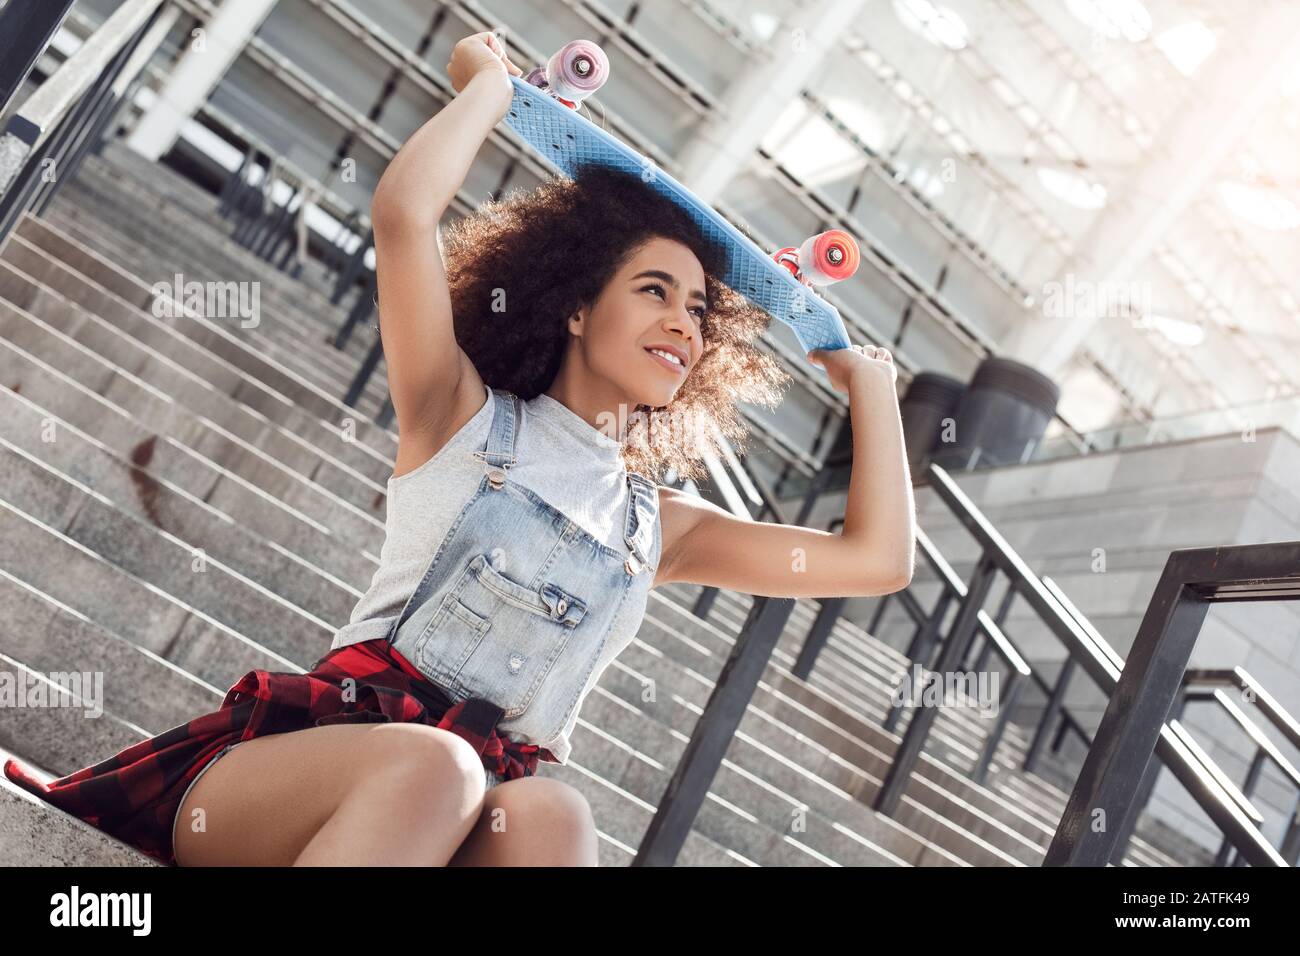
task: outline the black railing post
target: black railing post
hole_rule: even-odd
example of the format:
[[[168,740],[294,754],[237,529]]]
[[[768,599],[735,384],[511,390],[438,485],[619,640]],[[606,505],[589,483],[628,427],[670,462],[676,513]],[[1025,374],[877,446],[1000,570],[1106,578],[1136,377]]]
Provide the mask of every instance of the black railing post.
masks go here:
[[[332,343],[336,349],[344,349],[357,327],[366,322],[375,311],[377,304],[377,273],[369,273],[345,320],[333,338]]]
[[[353,379],[343,399],[343,403],[349,406],[356,407],[370,378],[383,355],[382,339],[377,338]]]
[[[1284,832],[1282,842],[1279,848],[1279,854],[1289,865],[1294,866],[1300,864],[1300,793],[1297,793],[1288,824]]]
[[[1056,719],[1060,714],[1068,688],[1076,666],[1076,660],[1072,657],[1067,657],[1064,661],[1045,704],[1042,714],[1030,744],[1026,751],[1022,767],[1025,773],[1035,772],[1041,754]]]
[[[0,114],[5,113],[11,101],[20,90],[38,60],[49,46],[74,4],[74,0],[42,0],[30,2],[16,0],[0,11]]]
[[[756,596],[747,618],[662,797],[633,861],[632,866],[671,866],[675,861],[706,798],[708,790],[742,721],[747,707],[777,644],[795,603],[794,599]]]
[[[692,613],[698,618],[702,620],[706,620],[717,597],[719,589],[715,587],[705,586],[702,589],[692,607]]]
[[[867,632],[873,636],[878,636],[883,617],[887,609],[889,601],[893,594],[887,594],[879,597],[876,606],[868,623]]]
[[[972,774],[974,781],[982,786],[987,778],[988,771],[1024,683],[1020,673],[1014,669],[1010,669],[1007,684],[1003,689],[999,703],[999,710],[993,726],[988,735]]]
[[[1191,748],[1180,726],[1165,726],[1179,697],[1190,656],[1211,603],[1251,600],[1294,600],[1300,597],[1300,541],[1173,551],[1166,563],[1042,865],[1103,866],[1114,859],[1121,836],[1142,809],[1137,798],[1149,765],[1167,764],[1251,865],[1284,865],[1284,861],[1263,838],[1249,816]]]
[[[374,243],[374,232],[372,227],[368,232],[339,275],[334,289],[330,299],[331,303],[336,305],[340,303],[346,293],[352,286],[365,267],[365,257],[368,250]]]
[[[245,176],[250,167],[254,162],[256,147],[250,145],[246,150],[238,168],[227,177],[220,194],[217,209],[218,214],[224,218],[230,216],[237,200],[242,194],[245,184]]]
[[[935,679],[941,680],[958,666],[968,644],[975,632],[979,612],[992,584],[997,569],[992,556],[985,552],[977,561],[951,631],[943,643],[942,650],[934,672]],[[912,718],[896,751],[885,779],[873,803],[873,810],[893,816],[903,795],[940,708],[922,705],[912,707]],[[900,710],[902,706],[897,705],[892,709]]]
[[[839,619],[847,599],[843,597],[820,598],[820,609],[804,641],[791,673],[799,679],[807,681],[821,651],[827,643],[835,625]]]
[[[1266,761],[1266,754],[1262,747],[1257,749],[1248,770],[1247,774],[1240,789],[1243,795],[1249,800],[1253,795]],[[1221,843],[1215,858],[1214,866],[1227,866],[1234,849],[1230,841],[1225,837]]]
[[[941,591],[932,609],[925,618],[923,623],[914,634],[905,652],[905,656],[911,661],[925,665],[929,663],[934,647],[940,640],[939,636],[950,605],[955,594],[941,582]]]

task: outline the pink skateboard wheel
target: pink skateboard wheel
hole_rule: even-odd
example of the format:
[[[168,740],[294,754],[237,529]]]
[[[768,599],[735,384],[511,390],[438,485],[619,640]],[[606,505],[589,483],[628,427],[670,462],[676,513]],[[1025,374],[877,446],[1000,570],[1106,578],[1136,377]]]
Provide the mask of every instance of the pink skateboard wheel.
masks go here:
[[[831,229],[805,240],[799,251],[800,269],[811,282],[818,285],[829,285],[851,277],[857,270],[860,264],[860,251],[853,237],[843,230]]]
[[[598,45],[591,41],[579,39],[569,42],[549,59],[546,68],[546,78],[551,91],[558,98],[577,103],[596,92],[607,81],[609,74],[609,65],[607,57]]]

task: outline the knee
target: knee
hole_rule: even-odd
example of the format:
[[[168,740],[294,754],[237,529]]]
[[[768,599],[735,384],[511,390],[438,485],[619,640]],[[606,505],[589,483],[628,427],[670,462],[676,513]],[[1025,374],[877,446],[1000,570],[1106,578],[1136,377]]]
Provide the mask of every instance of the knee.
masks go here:
[[[505,830],[526,831],[533,842],[544,842],[555,848],[557,859],[563,859],[570,865],[596,865],[597,838],[594,819],[589,803],[579,790],[561,781],[546,778],[530,777],[505,783],[491,790],[487,800],[492,809],[501,808]]]
[[[466,740],[453,732],[420,724],[392,724],[382,728],[393,731],[386,735],[383,743],[372,750],[372,774],[376,781],[383,783],[383,791],[399,804],[410,806],[417,813],[435,802],[441,805],[453,804],[464,807],[467,814],[478,814],[486,792],[485,772],[480,757]]]

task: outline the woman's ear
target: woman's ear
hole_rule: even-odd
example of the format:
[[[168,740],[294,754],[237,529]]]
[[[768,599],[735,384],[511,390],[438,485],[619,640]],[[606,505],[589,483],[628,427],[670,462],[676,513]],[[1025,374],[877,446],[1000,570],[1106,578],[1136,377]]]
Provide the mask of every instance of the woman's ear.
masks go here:
[[[583,335],[584,323],[584,317],[580,308],[574,311],[569,317],[568,322],[568,329],[570,333],[579,336]]]

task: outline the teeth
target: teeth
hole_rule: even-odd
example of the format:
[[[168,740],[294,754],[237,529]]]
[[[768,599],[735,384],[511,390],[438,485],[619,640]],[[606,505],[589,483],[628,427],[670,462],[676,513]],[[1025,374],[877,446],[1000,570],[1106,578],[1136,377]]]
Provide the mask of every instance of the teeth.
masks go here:
[[[669,360],[678,365],[683,365],[683,363],[679,357],[663,350],[653,348],[648,350]]]

